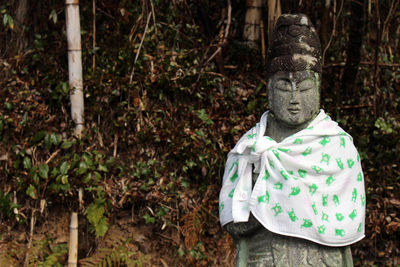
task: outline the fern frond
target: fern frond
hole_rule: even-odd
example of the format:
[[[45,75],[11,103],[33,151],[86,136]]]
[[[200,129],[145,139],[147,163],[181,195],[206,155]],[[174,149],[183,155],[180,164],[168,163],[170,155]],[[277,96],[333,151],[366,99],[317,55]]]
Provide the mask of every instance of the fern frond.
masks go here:
[[[181,231],[185,241],[185,245],[188,250],[192,249],[197,243],[201,234],[204,225],[207,221],[209,214],[205,206],[206,204],[204,203],[196,207],[182,218],[183,226],[181,227]]]
[[[16,266],[18,262],[22,260],[24,256],[26,249],[25,250],[25,245],[19,243],[15,241],[10,241],[12,242],[0,242],[0,266]]]

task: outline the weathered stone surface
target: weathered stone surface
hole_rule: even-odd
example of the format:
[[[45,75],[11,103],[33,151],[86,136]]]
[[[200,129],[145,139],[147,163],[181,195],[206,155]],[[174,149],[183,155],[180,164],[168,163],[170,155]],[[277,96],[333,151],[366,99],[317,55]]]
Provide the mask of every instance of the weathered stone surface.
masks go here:
[[[289,266],[314,266],[323,267],[328,266],[332,267],[347,266],[353,266],[350,248],[346,247],[338,248],[323,246],[317,244],[306,240],[290,237],[275,234],[265,229],[261,229],[257,233],[240,239],[236,244],[236,248],[238,252],[235,259],[235,266],[263,267],[270,266],[286,267]],[[241,253],[248,255],[239,255]]]
[[[266,135],[278,142],[303,129],[317,116],[319,109],[319,93],[321,66],[320,61],[320,48],[319,41],[314,29],[306,15],[284,15],[277,23],[277,27],[271,37],[277,40],[272,40],[269,54],[268,69],[269,76],[268,91],[270,113],[267,120]],[[228,223],[225,228],[235,240],[236,247],[235,266],[263,267],[272,266],[353,266],[350,247],[330,247],[321,245],[302,239],[275,234],[264,228],[251,214],[249,221],[242,223]],[[258,174],[253,174],[253,182]]]

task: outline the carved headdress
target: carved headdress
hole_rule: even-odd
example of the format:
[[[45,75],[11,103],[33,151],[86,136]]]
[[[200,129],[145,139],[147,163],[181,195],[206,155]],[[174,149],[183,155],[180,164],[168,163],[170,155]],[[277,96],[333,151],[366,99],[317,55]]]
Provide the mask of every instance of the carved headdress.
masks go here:
[[[311,22],[307,16],[303,14],[283,14],[278,20],[272,33],[268,52],[267,65],[267,71],[269,75],[276,73],[278,71],[294,71],[311,70],[321,74],[322,67],[321,64],[321,45],[317,34]]]

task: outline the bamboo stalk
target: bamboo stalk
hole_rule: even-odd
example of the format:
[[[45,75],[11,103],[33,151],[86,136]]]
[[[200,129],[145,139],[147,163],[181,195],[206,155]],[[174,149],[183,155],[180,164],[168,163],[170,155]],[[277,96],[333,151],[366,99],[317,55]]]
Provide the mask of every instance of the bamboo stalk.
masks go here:
[[[276,23],[276,22],[281,15],[281,7],[280,0],[268,0],[268,42],[270,42],[270,36],[274,27]]]
[[[71,219],[69,228],[70,230],[69,245],[68,266],[69,267],[77,267],[78,251],[78,216],[76,212],[71,213]]]
[[[80,30],[79,4],[79,0],[65,0],[66,8],[66,27],[68,46],[68,57],[69,79],[71,110],[71,116],[76,126],[74,132],[76,136],[80,137],[84,128],[83,124],[84,122],[83,118],[84,108],[83,88],[82,75],[81,41]]]
[[[245,18],[245,24],[243,34],[243,39],[248,41],[250,42],[254,42],[260,39],[260,23],[262,12],[263,0],[247,0],[246,3],[247,8]]]
[[[260,24],[261,40],[261,47],[263,62],[264,65],[266,61],[266,53],[265,42],[264,29],[264,25],[263,20],[260,20]]]

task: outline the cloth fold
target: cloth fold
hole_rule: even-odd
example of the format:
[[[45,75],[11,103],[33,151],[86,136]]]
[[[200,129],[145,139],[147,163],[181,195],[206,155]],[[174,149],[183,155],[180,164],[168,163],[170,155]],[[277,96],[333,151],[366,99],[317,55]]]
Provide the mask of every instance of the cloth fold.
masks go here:
[[[268,111],[263,114],[259,123],[244,135],[228,155],[219,199],[220,221],[222,225],[232,222],[247,222],[251,212],[258,221],[267,229],[274,233],[306,239],[321,244],[331,246],[344,246],[356,242],[364,237],[365,217],[365,198],[364,181],[359,154],[353,144],[352,137],[341,128],[321,109],[319,115],[304,129],[286,138],[278,143],[270,137],[264,135],[267,124]],[[253,187],[252,177],[254,172],[258,176]]]

